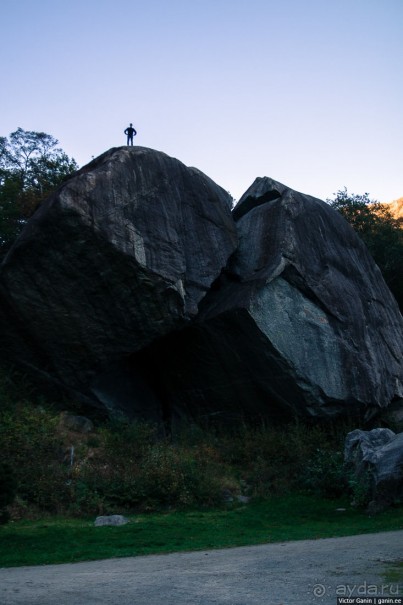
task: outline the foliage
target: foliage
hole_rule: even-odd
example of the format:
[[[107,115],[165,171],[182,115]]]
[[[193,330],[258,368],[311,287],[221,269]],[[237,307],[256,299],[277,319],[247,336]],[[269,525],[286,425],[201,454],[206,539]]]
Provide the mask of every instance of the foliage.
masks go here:
[[[200,448],[179,447],[167,439],[157,438],[155,427],[142,423],[114,422],[100,429],[97,450],[93,456],[86,455],[80,464],[75,465],[72,475],[72,499],[79,512],[96,510],[98,512],[112,512],[116,510],[156,510],[169,507],[188,507],[194,505],[205,506],[217,504],[221,501],[222,468],[209,456],[200,456]]]
[[[321,495],[325,497],[340,497],[344,494],[348,493],[349,484],[346,477],[342,452],[331,449],[317,448],[315,453],[311,457],[308,463],[305,467],[300,478],[301,484],[305,486],[310,493]]]
[[[16,492],[16,483],[12,468],[7,464],[3,462],[0,462],[0,524],[3,524],[7,522],[9,518],[9,514],[6,507],[13,502]]]
[[[29,218],[44,199],[78,168],[74,159],[69,158],[61,148],[57,147],[59,141],[50,135],[42,132],[28,131],[19,128],[7,137],[0,137],[0,254],[5,254]]]
[[[85,513],[105,513],[117,511],[152,510],[173,507],[208,506],[222,502],[222,486],[228,482],[226,465],[217,461],[216,452],[207,448],[178,445],[170,439],[160,437],[155,427],[147,424],[117,420],[102,425],[94,433],[87,435],[74,433],[63,426],[62,415],[29,389],[29,382],[26,387],[29,398],[25,399],[23,391],[4,370],[0,375],[0,451],[14,470],[18,484],[16,514],[26,515],[28,511],[47,511],[77,515]]]
[[[14,474],[18,487],[17,493],[19,497],[42,510],[57,512],[62,507],[67,495],[67,489],[66,480],[68,479],[65,467],[61,463],[62,442],[56,431],[57,418],[50,414],[40,406],[35,406],[19,401],[15,406],[2,409],[0,415],[0,447],[3,457],[14,470]]]
[[[346,476],[352,497],[352,504],[359,508],[366,508],[369,504],[372,498],[372,487],[373,483],[370,471],[368,469],[359,476],[358,476],[352,471],[347,472]]]
[[[299,422],[293,422],[288,425],[251,427],[245,426],[239,430],[238,435],[233,435],[224,440],[225,457],[240,471],[242,480],[248,487],[248,492],[254,496],[265,497],[271,494],[287,493],[293,490],[305,490],[327,497],[333,497],[340,494],[342,487],[336,495],[332,477],[339,476],[343,473],[343,464],[341,452],[345,436],[350,429],[344,421],[333,425],[306,424]]]
[[[284,425],[244,425],[228,428],[188,427],[172,436],[163,436],[160,429],[150,424],[125,420],[99,421],[95,430],[89,434],[74,433],[64,425],[61,404],[52,406],[32,390],[28,381],[3,369],[0,373],[0,450],[8,464],[13,468],[18,486],[16,501],[10,509],[15,518],[47,512],[72,515],[121,513],[225,506],[226,502],[238,502],[238,496],[261,498],[301,491],[330,498],[357,490],[344,481],[341,453],[344,437],[352,427],[345,424],[323,426],[296,422]]]
[[[401,309],[403,308],[403,281],[400,277],[403,273],[403,218],[394,218],[386,204],[379,203],[370,199],[367,193],[361,195],[349,194],[345,188],[338,191],[334,200],[326,200],[347,219],[363,240],[381,271],[387,284],[394,295]]]

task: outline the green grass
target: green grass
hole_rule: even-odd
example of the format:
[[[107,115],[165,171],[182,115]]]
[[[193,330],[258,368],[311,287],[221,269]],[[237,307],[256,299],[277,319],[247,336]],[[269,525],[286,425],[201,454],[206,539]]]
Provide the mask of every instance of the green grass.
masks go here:
[[[386,581],[390,583],[401,584],[403,589],[403,560],[396,562],[392,563],[386,570],[383,575]]]
[[[362,511],[351,508],[346,500],[326,500],[310,496],[294,495],[273,498],[226,510],[215,510],[196,512],[176,512],[131,516],[129,524],[119,527],[93,527],[93,519],[79,520],[50,518],[39,521],[19,521],[0,528],[0,563],[2,567],[59,563],[180,551],[199,550],[293,540],[324,538],[382,531],[403,529],[403,507],[395,507],[372,518]],[[338,512],[336,508],[346,508],[345,512]]]

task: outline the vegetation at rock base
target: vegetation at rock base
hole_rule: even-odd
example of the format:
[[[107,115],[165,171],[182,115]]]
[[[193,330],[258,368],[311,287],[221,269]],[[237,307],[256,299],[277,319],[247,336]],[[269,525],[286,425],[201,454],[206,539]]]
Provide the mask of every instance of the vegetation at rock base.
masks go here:
[[[235,428],[189,426],[173,435],[162,437],[159,428],[143,422],[130,422],[126,420],[99,421],[93,431],[86,433],[75,432],[64,421],[63,408],[74,409],[73,403],[45,401],[20,374],[3,368],[0,374],[0,449],[3,461],[11,468],[16,485],[14,502],[7,507],[12,519],[34,518],[49,514],[60,514],[72,516],[193,509],[220,506],[246,498],[265,498],[293,492],[301,492],[327,498],[336,498],[354,491],[344,472],[342,452],[346,433],[352,428],[347,422],[332,426],[308,425],[297,422],[281,426],[243,424]],[[360,503],[365,504],[365,498],[360,493]]]
[[[16,494],[16,483],[12,468],[7,464],[3,462],[0,462],[0,524],[6,523],[9,519],[10,515],[6,507],[13,502]]]
[[[26,222],[42,202],[67,178],[78,169],[77,163],[58,147],[58,140],[52,136],[43,132],[27,131],[19,128],[7,137],[0,137],[0,260],[5,254],[21,231]]]
[[[387,205],[371,200],[366,192],[362,195],[350,194],[345,187],[336,193],[335,198],[327,200],[330,205],[341,213],[350,223],[366,245],[380,269],[387,284],[397,301],[401,310],[403,309],[403,281],[401,277],[403,273],[403,219],[394,217]]]
[[[403,529],[403,507],[398,505],[371,518],[362,507],[352,506],[353,492],[344,476],[341,449],[345,433],[353,427],[347,425],[321,427],[295,423],[285,426],[242,426],[235,430],[222,430],[192,426],[174,436],[162,438],[154,426],[139,422],[94,420],[95,429],[87,433],[74,432],[61,410],[68,405],[75,415],[80,411],[70,402],[44,399],[23,375],[4,367],[0,372],[0,450],[6,463],[6,485],[12,469],[14,501],[10,503],[10,483],[3,503],[10,518],[9,524],[0,526],[0,566],[31,565],[81,561],[156,553],[228,547],[279,541],[341,536],[370,532]],[[121,527],[93,527],[96,514],[122,514],[129,516],[129,523]]]
[[[5,488],[0,503],[9,523],[0,527],[0,566],[30,565],[91,560],[111,557],[246,545],[278,541],[338,536],[403,528],[403,507],[396,506],[374,517],[367,516],[364,508],[351,505],[353,499],[361,498],[360,504],[365,504],[361,486],[352,485],[344,474],[342,450],[345,435],[353,426],[348,423],[328,426],[306,425],[297,422],[281,426],[243,424],[236,429],[203,428],[195,425],[164,438],[155,426],[140,422],[94,420],[95,428],[87,433],[75,432],[61,410],[68,408],[74,415],[81,411],[71,402],[45,399],[23,375],[3,367],[0,371],[0,447],[5,472],[0,477],[0,488]],[[129,515],[130,524],[120,527],[95,528],[93,524],[96,514],[122,514]]]

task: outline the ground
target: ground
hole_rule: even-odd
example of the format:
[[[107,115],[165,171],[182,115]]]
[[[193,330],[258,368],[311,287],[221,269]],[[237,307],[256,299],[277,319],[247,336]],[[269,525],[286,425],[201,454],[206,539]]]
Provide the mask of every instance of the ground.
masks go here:
[[[115,559],[83,563],[4,569],[0,569],[0,605],[267,605],[336,605],[337,596],[394,596],[403,594],[403,580],[399,564],[403,559],[403,530],[347,537],[280,543],[230,549]]]

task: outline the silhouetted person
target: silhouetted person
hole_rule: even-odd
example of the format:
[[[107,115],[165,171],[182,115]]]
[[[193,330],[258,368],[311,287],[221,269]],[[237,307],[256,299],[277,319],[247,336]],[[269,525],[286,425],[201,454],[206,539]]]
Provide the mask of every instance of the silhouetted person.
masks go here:
[[[133,138],[137,133],[132,124],[131,122],[129,126],[129,127],[126,128],[124,132],[127,136],[127,145],[129,145],[133,146]]]

